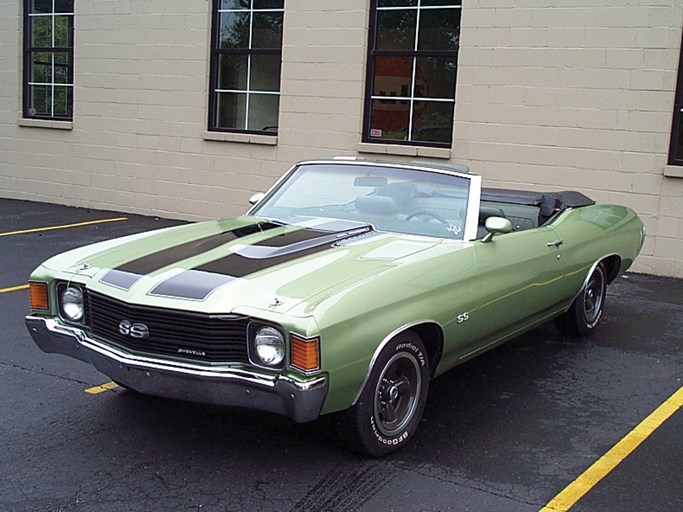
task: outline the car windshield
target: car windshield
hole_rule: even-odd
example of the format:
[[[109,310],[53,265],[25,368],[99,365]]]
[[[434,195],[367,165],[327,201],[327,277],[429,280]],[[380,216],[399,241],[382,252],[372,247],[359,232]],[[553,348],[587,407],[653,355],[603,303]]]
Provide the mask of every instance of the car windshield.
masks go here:
[[[342,220],[370,224],[381,231],[458,239],[463,239],[469,195],[470,181],[467,177],[433,171],[389,166],[357,165],[338,163],[312,163],[299,165],[261,202],[250,213],[257,216],[275,219],[288,224],[297,224],[316,218]]]

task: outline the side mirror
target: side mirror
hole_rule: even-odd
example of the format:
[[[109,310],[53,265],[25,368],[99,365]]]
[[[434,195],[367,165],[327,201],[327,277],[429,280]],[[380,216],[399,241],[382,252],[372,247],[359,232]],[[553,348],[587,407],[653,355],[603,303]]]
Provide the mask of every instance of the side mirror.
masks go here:
[[[503,234],[512,232],[512,226],[511,222],[507,219],[500,217],[493,216],[486,219],[485,223],[485,227],[488,233],[482,240],[483,243],[487,243],[493,240],[494,235]]]
[[[249,202],[251,205],[255,205],[261,201],[265,196],[265,193],[261,192],[257,192],[259,193],[256,193],[250,197]]]

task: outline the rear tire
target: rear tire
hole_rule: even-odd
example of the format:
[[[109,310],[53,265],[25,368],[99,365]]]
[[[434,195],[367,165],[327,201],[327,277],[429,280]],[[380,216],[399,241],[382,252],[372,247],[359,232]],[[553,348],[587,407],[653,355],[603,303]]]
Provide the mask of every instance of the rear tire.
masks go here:
[[[408,331],[400,334],[390,341],[379,355],[357,403],[349,409],[340,413],[337,426],[339,435],[349,448],[359,453],[374,457],[385,456],[405,446],[415,432],[421,420],[425,405],[429,384],[429,363],[424,345],[416,334]]]
[[[604,264],[600,262],[596,266],[582,290],[572,303],[568,311],[555,319],[555,323],[558,329],[563,333],[572,336],[583,336],[591,334],[600,321],[602,317],[606,295],[607,276]]]

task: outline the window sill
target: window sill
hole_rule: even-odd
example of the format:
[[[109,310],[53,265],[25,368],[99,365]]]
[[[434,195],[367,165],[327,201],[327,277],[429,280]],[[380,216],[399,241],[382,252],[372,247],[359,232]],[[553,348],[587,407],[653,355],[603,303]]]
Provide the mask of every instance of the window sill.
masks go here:
[[[224,142],[231,142],[244,143],[268,145],[277,145],[278,136],[272,136],[226,132],[219,132],[205,131],[203,135],[204,140]]]
[[[416,146],[393,145],[389,144],[363,143],[359,143],[356,150],[361,153],[367,153],[393,155],[419,157],[447,159],[451,159],[451,149]]]
[[[670,165],[666,165],[664,168],[664,173],[663,173],[665,177],[678,178],[683,178],[683,166]]]
[[[73,130],[73,121],[61,121],[41,119],[34,119],[20,118],[18,121],[18,125],[24,127],[30,127],[43,128],[65,130]]]

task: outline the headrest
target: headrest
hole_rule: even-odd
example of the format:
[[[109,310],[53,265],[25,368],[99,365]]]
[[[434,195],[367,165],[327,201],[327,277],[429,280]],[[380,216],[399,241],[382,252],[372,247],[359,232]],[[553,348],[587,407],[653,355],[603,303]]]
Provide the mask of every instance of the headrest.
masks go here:
[[[360,196],[355,201],[355,206],[358,211],[364,213],[376,214],[391,215],[398,213],[399,209],[397,203],[393,198],[385,196]]]

